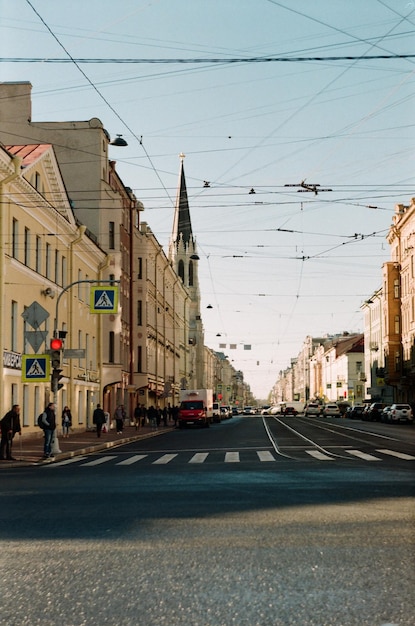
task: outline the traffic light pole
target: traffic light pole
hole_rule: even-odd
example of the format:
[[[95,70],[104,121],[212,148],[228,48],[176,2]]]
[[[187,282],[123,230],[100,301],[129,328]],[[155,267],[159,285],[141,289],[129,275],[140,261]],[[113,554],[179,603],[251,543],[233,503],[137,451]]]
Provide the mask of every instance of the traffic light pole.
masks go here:
[[[54,326],[53,335],[53,339],[58,339],[59,331],[58,317],[59,311],[59,304],[62,296],[72,287],[83,283],[92,284],[96,283],[101,284],[101,283],[115,285],[121,282],[118,280],[114,280],[87,279],[75,281],[63,288],[57,298],[56,304]],[[53,367],[51,375],[51,385],[53,396],[53,402],[55,406],[55,412],[58,401],[59,381],[62,368]],[[59,448],[58,440],[55,429],[55,435],[52,444],[52,452],[57,454],[61,452]],[[60,351],[63,356],[63,341]]]

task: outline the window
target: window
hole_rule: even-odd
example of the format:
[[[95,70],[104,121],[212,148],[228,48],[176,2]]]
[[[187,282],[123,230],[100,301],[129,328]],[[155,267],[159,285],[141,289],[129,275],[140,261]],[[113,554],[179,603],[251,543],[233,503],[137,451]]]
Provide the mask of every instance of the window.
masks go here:
[[[400,317],[399,315],[395,315],[394,320],[394,332],[397,334],[401,333],[400,332]]]
[[[24,263],[26,266],[30,266],[30,230],[26,227],[25,226],[24,237]]]
[[[62,287],[66,287],[67,285],[67,261],[66,257],[62,256],[61,263],[61,283],[60,283]]]
[[[137,325],[140,326],[142,325],[142,300],[138,300],[137,303]]]
[[[182,260],[180,260],[178,264],[178,274],[182,281],[183,283],[184,281],[184,264]]]
[[[394,282],[394,298],[397,299],[400,297],[399,279],[395,279]]]
[[[13,219],[12,224],[12,257],[18,259],[18,221],[15,219]]]
[[[46,266],[45,270],[46,270],[45,274],[47,278],[51,279],[51,245],[48,243],[46,243],[45,262]]]
[[[54,270],[55,276],[55,283],[60,285],[61,283],[61,273],[60,275],[61,270],[60,255],[59,250],[55,249],[55,266]]]
[[[110,221],[109,224],[109,248],[111,249],[115,249],[115,223],[112,221]]]
[[[137,371],[138,373],[142,373],[142,346],[138,346],[137,351]]]
[[[193,286],[194,282],[194,272],[193,263],[191,260],[189,263],[189,286]]]
[[[108,348],[109,352],[109,363],[114,363],[115,361],[115,334],[112,330],[109,333],[109,344]]]
[[[142,279],[142,259],[140,256],[137,260],[137,277],[138,279]]]
[[[17,352],[18,345],[17,342],[17,338],[18,332],[17,334],[18,320],[18,305],[16,301],[12,301],[11,304],[11,350]]]
[[[41,240],[40,236],[36,236],[36,250],[35,252],[36,256],[35,263],[35,268],[37,273],[41,274],[42,270],[42,259],[41,252],[42,254],[41,245]]]

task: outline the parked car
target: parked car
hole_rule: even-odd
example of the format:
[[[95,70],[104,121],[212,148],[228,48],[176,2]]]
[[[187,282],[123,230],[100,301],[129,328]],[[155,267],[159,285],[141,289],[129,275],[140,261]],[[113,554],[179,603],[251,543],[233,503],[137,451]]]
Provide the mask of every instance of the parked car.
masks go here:
[[[240,413],[238,407],[234,406],[232,408],[232,414],[233,416],[237,416]]]
[[[381,414],[386,404],[382,403],[372,403],[369,407],[369,409],[364,413],[363,418],[364,420],[373,421],[380,421],[381,417]]]
[[[328,417],[334,416],[335,417],[340,417],[340,410],[337,404],[326,404],[323,408],[322,412],[323,416]]]
[[[263,406],[260,413],[262,414],[260,415],[269,415],[271,407],[269,406]]]
[[[391,406],[389,405],[387,406],[385,406],[381,413],[380,417],[380,421],[382,422],[389,423],[390,421],[390,416]]]
[[[319,416],[321,413],[321,408],[320,404],[312,402],[308,403],[305,409],[305,416],[312,416],[310,417]]]
[[[279,404],[271,407],[269,411],[269,414],[272,415],[280,414],[282,410],[281,404]]]
[[[226,405],[222,405],[220,408],[220,411],[222,419],[227,419],[231,417],[232,415],[231,409],[230,406]]]
[[[243,412],[244,415],[255,415],[256,413],[255,408],[251,406],[245,406]]]
[[[347,418],[354,419],[361,419],[364,411],[365,409],[365,405],[355,405],[348,408],[345,415]]]
[[[411,406],[408,404],[396,403],[391,405],[391,409],[390,411],[389,418],[391,423],[403,422],[407,422],[412,423],[413,421],[413,412]]]
[[[286,405],[282,412],[283,415],[286,416],[290,416],[288,415],[294,416],[298,415],[298,411],[297,410],[294,406],[290,405]]]

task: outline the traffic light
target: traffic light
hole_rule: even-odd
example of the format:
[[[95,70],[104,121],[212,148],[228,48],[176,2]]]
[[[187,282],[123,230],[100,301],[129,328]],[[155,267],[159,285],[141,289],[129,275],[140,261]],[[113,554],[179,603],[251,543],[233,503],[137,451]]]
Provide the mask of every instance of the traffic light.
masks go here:
[[[63,378],[62,369],[56,368],[55,367],[52,371],[52,377],[51,382],[52,390],[54,393],[59,391],[63,386],[63,383],[58,382]]]
[[[63,343],[62,339],[58,338],[53,338],[50,343],[50,347],[51,351],[50,355],[51,357],[51,365],[53,369],[57,369],[61,367],[61,363],[63,348]]]
[[[63,386],[63,384],[59,382],[63,377],[62,372],[62,365],[63,343],[63,339],[55,337],[50,341],[50,352],[52,371],[51,379],[51,383],[52,391],[55,393],[60,390]]]

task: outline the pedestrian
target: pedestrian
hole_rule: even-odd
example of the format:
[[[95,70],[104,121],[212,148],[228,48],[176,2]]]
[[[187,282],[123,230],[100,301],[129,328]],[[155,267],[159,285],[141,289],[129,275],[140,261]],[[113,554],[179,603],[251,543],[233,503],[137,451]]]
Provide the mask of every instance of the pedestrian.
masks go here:
[[[56,426],[55,403],[50,402],[45,409],[42,415],[41,426],[44,432],[44,458],[54,458],[54,455],[52,453],[52,446],[54,434]]]
[[[68,438],[69,436],[69,431],[72,426],[72,417],[71,412],[68,406],[65,406],[62,413],[62,426],[63,438]]]
[[[141,411],[142,415],[141,420],[141,425],[144,427],[146,425],[147,421],[147,409],[145,405],[143,404],[141,407]]]
[[[140,429],[141,423],[142,412],[141,408],[139,404],[138,403],[134,410],[134,421],[135,429],[138,430]]]
[[[173,416],[174,412],[174,408],[169,402],[168,405],[168,416],[169,422],[172,422],[174,420]]]
[[[162,417],[162,411],[160,407],[159,406],[155,409],[156,413],[156,422],[157,428],[160,426]]]
[[[158,428],[157,427],[157,410],[151,405],[148,410],[148,417],[150,424],[150,426],[154,429]]]
[[[167,428],[168,412],[167,407],[163,407],[162,412],[162,420],[165,428],[166,426]]]
[[[97,404],[97,406],[93,413],[93,422],[96,426],[97,437],[100,437],[101,435],[103,424],[107,423],[106,422],[106,416],[100,404]]]
[[[179,412],[179,406],[177,405],[176,404],[173,408],[173,417],[174,427],[177,428],[177,424]]]
[[[0,422],[1,435],[0,450],[0,460],[16,460],[12,455],[12,444],[14,436],[17,432],[21,437],[20,412],[20,405],[15,404],[9,412],[7,412]]]
[[[124,405],[120,404],[117,408],[115,412],[114,418],[116,422],[116,425],[117,433],[120,434],[122,433],[124,425],[124,422],[126,415],[124,408]]]

